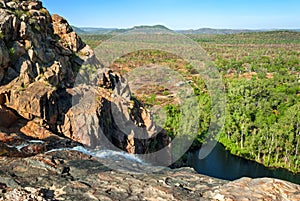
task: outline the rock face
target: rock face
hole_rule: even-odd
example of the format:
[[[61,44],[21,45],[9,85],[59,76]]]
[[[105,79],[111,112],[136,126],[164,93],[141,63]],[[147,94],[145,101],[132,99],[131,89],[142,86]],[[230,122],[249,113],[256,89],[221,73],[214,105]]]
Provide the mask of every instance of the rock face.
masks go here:
[[[6,0],[0,2],[0,131],[7,137],[11,135],[24,135],[38,139],[46,139],[50,134],[68,137],[75,141],[91,147],[103,146],[103,135],[116,147],[130,153],[147,153],[169,145],[169,139],[164,131],[156,132],[159,128],[155,126],[149,114],[138,102],[133,100],[125,81],[118,75],[107,69],[102,68],[92,49],[83,42],[63,17],[55,14],[51,16],[39,0],[23,1],[12,1]],[[121,128],[128,123],[135,124],[131,127],[140,127],[140,131]],[[138,132],[143,132],[150,139],[142,140],[137,138]],[[119,125],[116,119],[117,115],[121,118]],[[154,147],[149,144],[156,144]],[[99,133],[103,134],[102,138]]]
[[[111,201],[120,200],[166,200],[183,201],[181,200],[194,201],[204,200],[227,201],[262,200],[271,201],[275,200],[280,201],[296,201],[300,200],[300,186],[291,183],[273,179],[261,178],[263,179],[253,179],[245,178],[231,182],[212,178],[198,174],[190,168],[184,168],[172,170],[167,168],[161,169],[155,173],[136,174],[129,171],[133,168],[143,170],[155,171],[155,167],[141,164],[137,164],[131,161],[113,160],[97,158],[74,151],[60,151],[35,156],[28,158],[21,158],[17,159],[7,158],[0,158],[0,200],[14,200],[18,201],[31,200],[107,200]],[[123,171],[117,171],[110,168],[112,163],[122,163]]]

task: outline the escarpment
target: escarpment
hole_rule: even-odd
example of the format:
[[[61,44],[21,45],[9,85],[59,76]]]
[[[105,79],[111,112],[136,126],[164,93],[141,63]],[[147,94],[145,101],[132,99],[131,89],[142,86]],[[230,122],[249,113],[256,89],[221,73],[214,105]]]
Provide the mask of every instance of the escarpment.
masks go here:
[[[14,141],[25,136],[37,139],[44,139],[54,136],[67,137],[72,140],[90,147],[97,147],[110,142],[112,146],[131,153],[146,153],[156,150],[152,145],[150,151],[150,143],[155,142],[157,149],[169,145],[169,138],[163,130],[157,133],[157,129],[148,113],[137,101],[132,99],[130,91],[125,80],[118,75],[102,67],[91,48],[83,42],[64,18],[55,14],[51,16],[40,0],[24,1],[0,1],[0,122],[2,141]],[[77,80],[86,75],[93,78],[93,84],[83,83]],[[136,138],[137,132],[144,132],[150,139],[141,140]],[[123,90],[118,89],[119,93],[115,91],[116,85]],[[141,127],[139,131],[135,130],[134,127]],[[129,130],[127,124],[133,125]]]

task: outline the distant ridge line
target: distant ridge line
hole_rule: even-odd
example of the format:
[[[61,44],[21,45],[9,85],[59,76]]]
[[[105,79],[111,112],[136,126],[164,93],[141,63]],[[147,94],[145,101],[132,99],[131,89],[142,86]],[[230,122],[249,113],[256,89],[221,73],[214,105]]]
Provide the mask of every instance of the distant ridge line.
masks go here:
[[[173,30],[174,31],[183,34],[235,34],[244,33],[259,32],[280,31],[287,31],[300,32],[300,29],[223,29],[205,28],[201,28],[199,29],[179,30]],[[132,28],[118,29],[120,28],[106,28],[86,27],[80,27],[72,26],[73,30],[79,34],[117,34],[140,28],[156,28],[170,30],[172,29],[170,29],[162,25],[156,25],[152,26],[146,25],[142,25],[140,26],[136,26]]]

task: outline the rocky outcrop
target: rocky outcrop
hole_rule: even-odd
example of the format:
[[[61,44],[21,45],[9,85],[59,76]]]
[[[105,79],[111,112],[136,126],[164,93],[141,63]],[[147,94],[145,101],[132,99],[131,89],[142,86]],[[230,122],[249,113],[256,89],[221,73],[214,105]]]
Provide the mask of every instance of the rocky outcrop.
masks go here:
[[[18,201],[31,200],[106,200],[167,200],[178,200],[199,201],[203,200],[212,201],[230,201],[259,200],[296,201],[300,200],[300,186],[280,180],[264,178],[260,179],[253,179],[245,178],[232,182],[221,180],[198,174],[193,170],[189,168],[173,169],[175,170],[144,165],[133,161],[114,158],[114,159],[97,158],[86,155],[76,151],[58,151],[23,159],[0,158],[0,200],[14,200]],[[123,170],[119,171],[112,169],[112,163],[117,164],[122,164]],[[139,174],[132,172],[132,169],[150,173]]]
[[[7,136],[15,134],[24,135],[38,139],[44,139],[50,134],[66,137],[90,147],[104,146],[103,135],[115,146],[130,153],[144,153],[154,151],[169,144],[169,139],[164,131],[157,133],[157,129],[146,110],[136,101],[132,99],[130,91],[125,81],[118,75],[107,69],[102,68],[95,56],[93,50],[83,42],[64,18],[55,14],[51,16],[39,0],[27,0],[13,1],[5,0],[0,2],[0,116],[1,120],[0,129]],[[138,139],[138,133],[143,133],[148,139]],[[19,124],[20,119],[27,123]],[[139,130],[127,129],[135,127]],[[157,146],[150,146],[151,142]],[[125,126],[132,123],[131,127]],[[116,120],[116,116],[122,118]]]

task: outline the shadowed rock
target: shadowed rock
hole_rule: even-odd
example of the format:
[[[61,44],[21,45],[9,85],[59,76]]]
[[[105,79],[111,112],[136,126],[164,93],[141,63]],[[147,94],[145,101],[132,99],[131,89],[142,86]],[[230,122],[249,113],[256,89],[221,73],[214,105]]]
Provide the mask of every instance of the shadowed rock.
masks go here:
[[[137,102],[130,109],[131,97],[130,90],[125,80],[110,70],[102,68],[92,49],[83,42],[64,18],[55,14],[51,16],[47,10],[43,7],[41,2],[36,0],[29,1],[2,1],[0,9],[0,93],[0,126],[9,129],[4,131],[11,135],[10,127],[14,127],[14,130],[18,130],[17,135],[23,134],[38,139],[45,139],[47,132],[55,135],[64,136],[90,147],[104,146],[103,135],[111,142],[113,146],[130,153],[143,153],[155,151],[155,149],[150,150],[150,144],[159,144],[158,148],[168,146],[169,142],[166,132],[161,132],[156,136],[155,131],[155,126],[150,116],[142,106]],[[139,126],[140,130],[124,130],[122,126],[130,122],[134,128]],[[140,131],[144,133],[150,139],[142,140],[138,139]],[[28,123],[21,125],[15,124],[18,118]],[[87,103],[86,94],[91,94]],[[122,118],[121,122],[117,120],[118,116]]]

